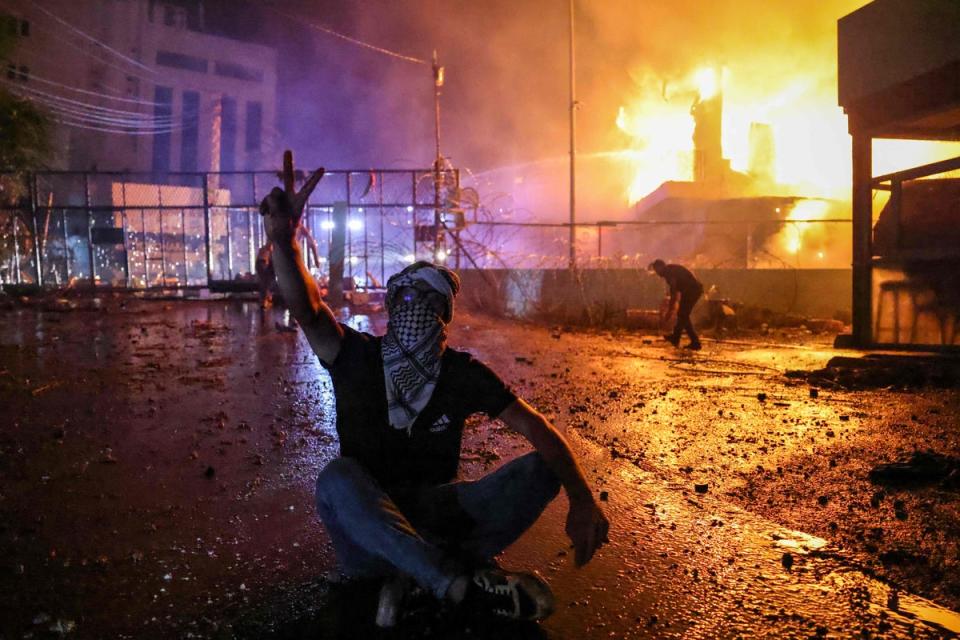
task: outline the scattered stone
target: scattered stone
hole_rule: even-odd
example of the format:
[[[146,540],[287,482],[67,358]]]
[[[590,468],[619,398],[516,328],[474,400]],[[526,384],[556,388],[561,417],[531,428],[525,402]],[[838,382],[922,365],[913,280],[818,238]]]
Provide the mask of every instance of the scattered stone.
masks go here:
[[[829,497],[825,495],[822,495],[817,498],[817,501],[820,506],[824,506],[827,505],[829,501]]]
[[[811,387],[809,390],[809,397],[812,398],[818,398],[819,394],[819,389],[815,388],[816,387]]]
[[[792,554],[788,552],[785,552],[782,557],[781,560],[782,565],[785,569],[790,570],[794,564],[794,558]]]
[[[708,484],[704,483],[705,484],[695,484],[694,487],[695,491],[700,494],[704,494],[708,492],[709,487]]]
[[[879,464],[870,471],[869,478],[872,483],[887,486],[904,488],[925,486],[940,482],[948,489],[951,484],[950,479],[960,473],[960,459],[950,457],[929,451],[925,452],[915,451],[908,461]]]
[[[205,471],[204,475],[208,478],[212,478],[215,476],[216,472],[213,466],[208,466]]]
[[[605,502],[608,501],[609,494],[606,490],[600,492],[599,497],[600,500]]]
[[[765,402],[767,398],[767,394],[763,392],[761,392],[757,394],[757,399],[761,402]]]

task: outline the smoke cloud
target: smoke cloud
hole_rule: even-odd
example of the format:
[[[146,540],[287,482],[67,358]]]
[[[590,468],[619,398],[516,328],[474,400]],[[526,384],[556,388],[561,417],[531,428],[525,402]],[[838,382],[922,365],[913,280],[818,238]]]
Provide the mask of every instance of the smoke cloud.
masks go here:
[[[863,0],[772,2],[764,0],[724,0],[708,3],[697,0],[583,0],[576,2],[577,130],[579,207],[583,220],[630,218],[627,192],[638,165],[630,159],[644,152],[646,141],[617,127],[618,113],[638,121],[663,108],[685,119],[695,94],[689,80],[695,70],[708,64],[725,70],[725,113],[744,123],[742,131],[725,123],[724,150],[735,169],[744,170],[749,122],[774,122],[779,179],[797,187],[800,195],[835,197],[848,191],[849,150],[845,118],[836,103],[836,21],[867,3]],[[367,0],[358,3],[289,1],[268,3],[375,45],[429,62],[435,48],[447,73],[441,99],[441,150],[454,165],[479,175],[477,187],[493,192],[509,192],[527,219],[560,220],[566,215],[568,186],[568,3],[564,0],[404,0]],[[303,30],[298,36],[275,38],[292,53],[280,77],[287,106],[280,132],[306,163],[338,167],[429,167],[434,157],[433,81],[430,66],[388,56],[319,32]],[[792,105],[803,118],[784,110]],[[813,121],[817,131],[805,130]]]

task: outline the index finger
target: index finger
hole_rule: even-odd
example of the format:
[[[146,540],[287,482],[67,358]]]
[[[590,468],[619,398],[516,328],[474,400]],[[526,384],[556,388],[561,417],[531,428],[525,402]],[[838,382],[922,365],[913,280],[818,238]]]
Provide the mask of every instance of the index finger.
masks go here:
[[[294,176],[293,155],[290,149],[284,151],[283,160],[283,179],[284,189],[288,194],[292,196],[294,192]]]

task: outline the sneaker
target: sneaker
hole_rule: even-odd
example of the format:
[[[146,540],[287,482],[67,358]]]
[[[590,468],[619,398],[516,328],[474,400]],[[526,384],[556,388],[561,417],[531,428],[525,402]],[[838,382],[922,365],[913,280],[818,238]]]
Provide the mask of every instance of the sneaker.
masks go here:
[[[684,347],[685,349],[694,350],[701,350],[702,348],[702,344],[698,341],[694,342],[691,342]]]
[[[516,620],[541,621],[550,615],[554,608],[554,598],[551,590],[544,580],[534,573],[516,573],[494,568],[486,568],[475,571],[465,602],[499,616]]]
[[[675,348],[679,346],[679,337],[676,337],[671,334],[665,334],[661,337],[665,340],[672,344]]]

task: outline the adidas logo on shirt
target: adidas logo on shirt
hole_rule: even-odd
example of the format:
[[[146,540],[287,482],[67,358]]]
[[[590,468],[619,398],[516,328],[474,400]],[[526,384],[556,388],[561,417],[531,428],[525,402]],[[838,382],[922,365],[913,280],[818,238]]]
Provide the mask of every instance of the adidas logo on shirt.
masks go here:
[[[434,433],[445,431],[451,423],[450,419],[444,414],[439,417],[434,423],[429,430]]]

